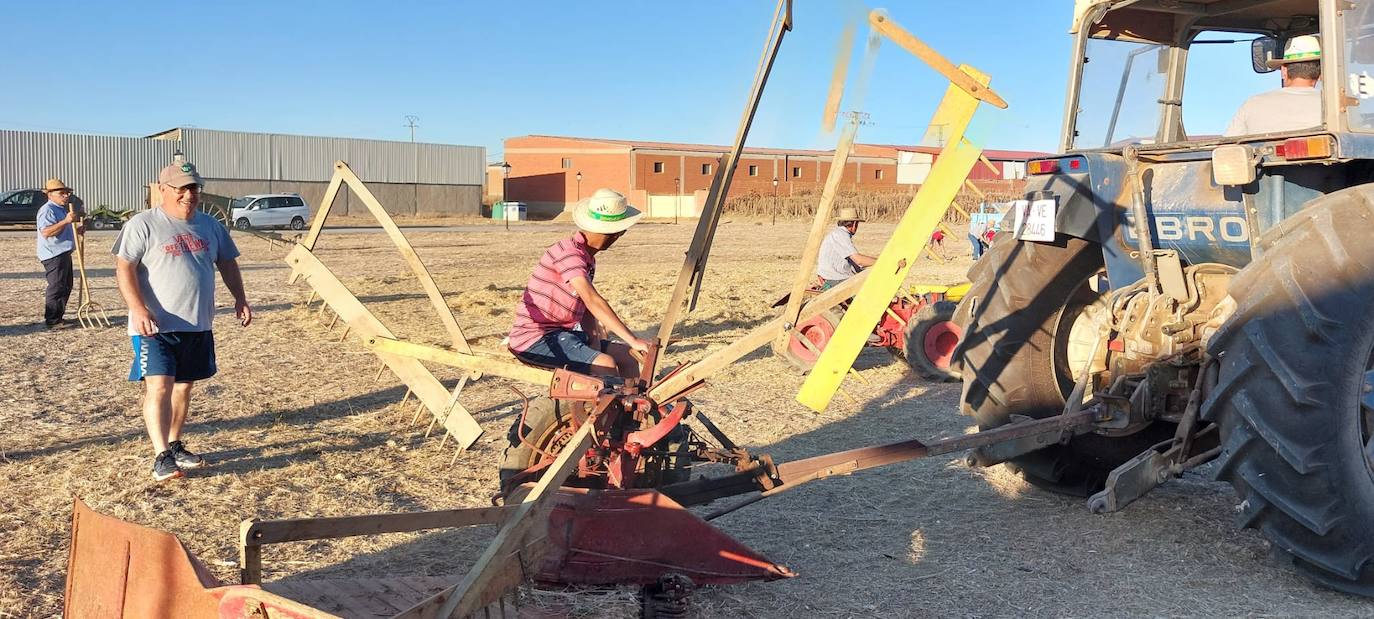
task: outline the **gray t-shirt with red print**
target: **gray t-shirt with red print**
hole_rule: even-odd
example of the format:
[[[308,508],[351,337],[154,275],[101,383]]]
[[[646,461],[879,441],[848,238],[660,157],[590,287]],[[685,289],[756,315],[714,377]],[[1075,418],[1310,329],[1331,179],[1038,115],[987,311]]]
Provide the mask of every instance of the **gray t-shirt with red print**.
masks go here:
[[[213,322],[216,262],[237,258],[239,253],[226,228],[210,216],[198,211],[187,221],[167,215],[161,208],[153,208],[135,216],[124,225],[112,249],[113,254],[137,265],[137,277],[143,298],[160,332],[210,331]],[[135,325],[129,324],[129,335],[136,335]]]

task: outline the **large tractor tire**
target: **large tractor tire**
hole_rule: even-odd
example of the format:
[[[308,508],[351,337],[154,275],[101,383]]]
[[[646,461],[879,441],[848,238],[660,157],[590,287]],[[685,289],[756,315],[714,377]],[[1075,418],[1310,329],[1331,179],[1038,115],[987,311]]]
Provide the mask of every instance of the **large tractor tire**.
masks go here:
[[[1229,289],[1239,309],[1209,343],[1210,353],[1220,359],[1218,382],[1203,405],[1203,417],[1220,425],[1222,448],[1215,476],[1232,484],[1241,499],[1238,519],[1242,525],[1259,529],[1271,542],[1276,555],[1313,580],[1338,590],[1366,596],[1374,595],[1374,312],[1374,244],[1369,241],[1368,223],[1374,220],[1374,188],[1366,186],[1339,191],[1318,199],[1263,237],[1264,254],[1235,277]]]
[[[973,285],[958,307],[956,322],[963,327],[963,339],[956,354],[957,368],[963,379],[962,412],[974,416],[981,430],[1008,424],[1014,415],[1038,419],[1062,413],[1079,360],[1069,361],[1069,335],[1075,320],[1099,296],[1089,285],[1104,264],[1099,245],[1076,238],[1061,236],[1053,243],[1018,242],[1011,238],[1000,240],[968,272]],[[1067,445],[1055,445],[1014,459],[1008,464],[1033,485],[1066,494],[1084,497],[1101,490],[1110,471],[1169,435],[1170,429],[1156,425],[1131,435],[1113,438],[1089,433],[1074,438]]]

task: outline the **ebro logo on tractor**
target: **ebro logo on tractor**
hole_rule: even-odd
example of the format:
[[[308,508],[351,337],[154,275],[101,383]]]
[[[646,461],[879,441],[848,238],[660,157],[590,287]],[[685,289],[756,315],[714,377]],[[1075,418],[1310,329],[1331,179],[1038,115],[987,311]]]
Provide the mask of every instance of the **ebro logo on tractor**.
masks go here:
[[[1153,232],[1156,241],[1220,242],[1247,243],[1249,239],[1249,230],[1245,218],[1241,215],[1155,214],[1152,219],[1153,225]],[[1137,240],[1133,220],[1129,213],[1124,213],[1120,228],[1129,242],[1133,243]]]

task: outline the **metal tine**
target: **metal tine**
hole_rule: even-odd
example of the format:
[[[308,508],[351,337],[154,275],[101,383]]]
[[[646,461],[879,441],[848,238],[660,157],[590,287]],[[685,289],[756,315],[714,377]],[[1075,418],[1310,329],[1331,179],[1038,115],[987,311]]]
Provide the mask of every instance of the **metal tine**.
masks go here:
[[[420,401],[415,412],[411,422],[411,425],[418,423],[420,416],[424,409],[424,405],[423,401]]]
[[[385,361],[380,361],[378,370],[374,379],[374,383],[379,382],[381,378],[387,367]]]

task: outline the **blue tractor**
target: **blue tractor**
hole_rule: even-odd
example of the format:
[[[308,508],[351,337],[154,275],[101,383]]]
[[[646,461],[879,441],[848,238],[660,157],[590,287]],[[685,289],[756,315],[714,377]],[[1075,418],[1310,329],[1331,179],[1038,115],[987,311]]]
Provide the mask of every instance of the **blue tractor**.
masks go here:
[[[1034,485],[1085,496],[1094,511],[1115,511],[1166,480],[1201,464],[1239,494],[1239,524],[1260,529],[1280,557],[1317,582],[1348,592],[1374,596],[1374,78],[1374,2],[1340,0],[1077,0],[1073,51],[1060,156],[1028,163],[1028,191],[1007,219],[989,252],[969,273],[973,285],[955,316],[965,334],[957,359],[963,379],[962,408],[984,428],[1093,410],[1095,426],[1046,440],[1032,436],[1010,449],[977,451],[970,459],[982,465],[1006,461]],[[1252,95],[1277,88],[1297,70],[1269,71],[1290,61],[1298,36],[1321,46],[1305,58],[1321,75],[1311,92],[1290,92],[1310,104],[1310,125],[1237,135],[1233,117]],[[1279,120],[1295,121],[1301,114],[1280,111]]]

